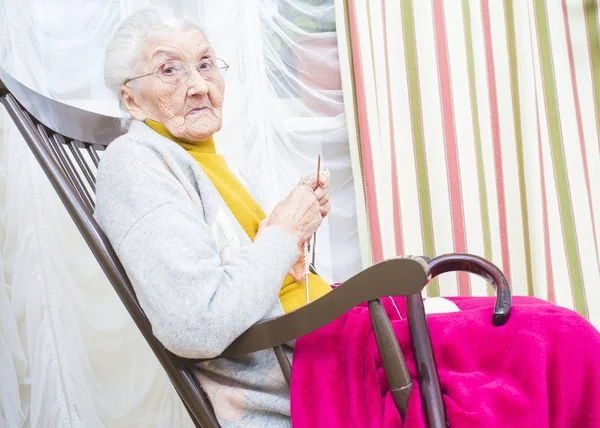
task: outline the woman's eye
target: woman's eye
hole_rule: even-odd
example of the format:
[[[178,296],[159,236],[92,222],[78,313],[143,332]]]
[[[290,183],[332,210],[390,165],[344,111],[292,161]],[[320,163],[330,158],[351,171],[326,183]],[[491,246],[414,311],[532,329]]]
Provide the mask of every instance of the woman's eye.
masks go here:
[[[201,70],[208,70],[212,68],[213,67],[211,63],[207,61],[200,63],[198,68]]]
[[[172,75],[177,73],[181,68],[181,66],[176,62],[169,62],[165,63],[161,66],[159,71],[162,75],[167,76],[172,76]]]

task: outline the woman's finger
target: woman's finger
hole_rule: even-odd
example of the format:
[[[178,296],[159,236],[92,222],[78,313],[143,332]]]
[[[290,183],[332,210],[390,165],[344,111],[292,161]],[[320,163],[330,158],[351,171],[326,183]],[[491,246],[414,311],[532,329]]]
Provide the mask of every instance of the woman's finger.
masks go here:
[[[319,174],[319,185],[323,187],[328,186],[329,186],[330,180],[330,174],[328,171],[324,171]]]
[[[305,178],[305,185],[306,185],[312,189],[313,191],[318,188],[316,176],[314,173],[312,176]]]
[[[331,206],[330,202],[326,202],[325,204],[321,205],[320,210],[322,218],[327,216],[329,211],[330,211]]]
[[[316,172],[308,176],[302,178],[301,182],[308,186],[315,190],[320,187],[330,187],[330,174],[328,171],[324,171],[319,174],[319,179],[317,184]]]
[[[314,191],[315,196],[320,202],[325,195],[329,194],[329,188],[327,187],[319,187],[315,190]]]
[[[329,193],[325,193],[321,198],[318,198],[319,203],[321,206],[326,203],[330,200],[330,196]]]

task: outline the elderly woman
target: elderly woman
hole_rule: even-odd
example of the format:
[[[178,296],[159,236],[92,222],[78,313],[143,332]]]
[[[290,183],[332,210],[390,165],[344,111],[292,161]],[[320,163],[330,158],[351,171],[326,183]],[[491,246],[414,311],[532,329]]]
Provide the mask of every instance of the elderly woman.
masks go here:
[[[130,118],[128,132],[110,145],[102,158],[97,179],[96,219],[107,235],[134,285],[139,301],[152,325],[154,335],[173,353],[188,358],[215,358],[243,332],[258,321],[294,310],[304,304],[303,246],[317,229],[330,209],[328,176],[314,177],[297,186],[267,217],[240,179],[235,176],[216,152],[213,135],[221,129],[225,86],[223,74],[229,66],[217,58],[204,34],[194,24],[165,12],[143,11],[130,16],[116,32],[107,49],[105,75],[106,83],[119,97]],[[223,427],[290,427],[290,402],[288,389],[272,351],[265,350],[235,360],[219,359],[196,366],[196,373],[212,404]],[[514,306],[510,336],[533,325],[537,339],[557,336],[556,330],[536,321],[557,315],[568,321],[559,333],[574,340],[583,335],[598,349],[600,341],[591,328],[571,313],[557,308],[536,310],[547,317],[519,318],[519,308]],[[319,275],[309,274],[308,281],[311,296],[316,299],[331,289]],[[488,347],[487,337],[472,334],[466,340]],[[309,396],[303,404],[317,410],[319,394],[312,395],[318,401],[313,407]],[[445,317],[441,329],[457,324]],[[470,306],[490,308],[490,302],[484,299],[481,304]],[[362,403],[354,403],[350,409],[363,409]],[[516,366],[504,366],[502,373],[513,370]],[[584,362],[584,357],[578,358],[566,364]],[[449,416],[458,402],[454,396]],[[549,361],[559,368],[555,355]],[[294,382],[301,382],[304,376],[300,373]],[[441,370],[459,370],[445,365]],[[505,355],[504,348],[493,355]],[[509,330],[496,329],[492,334]],[[352,313],[361,315],[359,307]],[[446,364],[459,364],[456,359]]]
[[[163,12],[143,11],[130,16],[117,31],[107,49],[105,75],[107,86],[116,92],[132,119],[127,134],[113,142],[103,157],[98,173],[96,218],[111,242],[129,275],[141,304],[152,325],[154,334],[169,350],[185,358],[215,358],[238,336],[257,321],[297,309],[305,299],[303,269],[299,269],[301,249],[317,229],[329,210],[328,182],[325,175],[298,186],[266,216],[243,184],[227,167],[222,157],[216,153],[213,134],[221,129],[225,86],[223,75],[228,65],[216,57],[205,35],[193,24]],[[289,392],[272,351],[262,351],[235,361],[218,360],[198,368],[198,376],[224,426],[289,426]],[[315,299],[330,291],[330,286],[320,277],[310,273],[308,280],[311,298]]]

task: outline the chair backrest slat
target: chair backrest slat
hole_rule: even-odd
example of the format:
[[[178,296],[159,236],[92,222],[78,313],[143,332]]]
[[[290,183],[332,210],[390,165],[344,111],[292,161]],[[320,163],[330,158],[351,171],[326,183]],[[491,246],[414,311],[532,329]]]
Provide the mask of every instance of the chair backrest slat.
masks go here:
[[[37,129],[44,142],[51,148],[51,152],[56,159],[63,173],[79,196],[89,211],[93,212],[93,201],[85,191],[82,185],[80,177],[76,173],[68,159],[65,150],[56,134],[51,137],[49,137],[45,127],[41,124],[37,124]]]
[[[91,145],[88,145],[87,144],[86,149],[90,156],[93,162],[96,167],[96,169],[99,165],[100,160],[99,156],[96,151]]]
[[[56,160],[56,164],[73,187],[74,183],[72,176],[68,174],[67,168],[65,160],[61,157],[55,144],[52,140],[46,133],[44,126],[40,124],[34,125],[33,121],[29,117],[30,126],[37,128],[37,130],[44,144],[47,149],[49,154]]]
[[[89,165],[86,161],[82,155],[81,149],[85,149],[85,144],[80,142],[74,141],[68,142],[68,146],[74,158],[83,174],[93,193],[95,193],[95,177]]]
[[[66,150],[67,143],[62,135],[58,134],[54,134],[52,139],[57,147],[59,155],[65,162],[69,175],[71,175],[76,189],[89,208],[92,213],[94,209],[94,200],[90,191],[82,179],[80,171],[76,162],[73,162],[74,157]]]

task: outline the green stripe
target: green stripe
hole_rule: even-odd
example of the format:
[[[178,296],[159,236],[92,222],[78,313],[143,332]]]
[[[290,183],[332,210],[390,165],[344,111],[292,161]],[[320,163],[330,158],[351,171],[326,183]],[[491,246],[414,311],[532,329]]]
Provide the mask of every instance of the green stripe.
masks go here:
[[[582,273],[578,254],[578,250],[570,192],[568,186],[566,166],[564,155],[557,101],[555,90],[555,84],[545,4],[545,0],[535,0],[535,11],[540,50],[540,57],[543,81],[543,88],[546,102],[547,116],[554,170],[563,232],[570,280],[576,311],[587,318],[588,313],[583,285]]]
[[[521,203],[521,209],[525,258],[528,296],[534,296],[534,291],[532,273],[532,257],[528,209],[526,190],[524,158],[524,151],[521,120],[518,70],[517,63],[516,36],[514,16],[513,0],[505,0],[505,9],[508,38],[509,64],[511,83],[511,92],[517,157],[520,199]]]
[[[479,188],[479,199],[481,215],[484,246],[484,257],[488,260],[492,260],[491,234],[490,219],[484,169],[483,156],[480,127],[476,88],[475,73],[474,56],[471,27],[471,22],[469,0],[462,0],[462,9],[465,32],[465,36],[467,59],[470,99],[475,139],[476,159],[476,163]],[[489,284],[487,294],[491,296],[495,294],[493,287]]]
[[[422,112],[419,87],[419,82],[415,32],[413,18],[413,11],[412,0],[402,0],[401,4],[402,10],[402,24],[404,31],[404,37],[408,87],[415,158],[422,230],[422,236],[425,255],[432,257],[435,255],[429,184],[426,161],[425,147],[423,131]],[[428,293],[429,297],[439,296],[439,283],[434,279],[428,286]]]
[[[348,0],[344,0],[344,7],[346,34],[348,54],[350,65],[350,73],[353,98],[353,106],[355,122],[355,133],[357,141],[358,160],[360,166],[361,182],[360,184],[363,188],[363,205],[365,208],[365,213],[367,228],[365,235],[368,237],[368,241],[371,259],[371,264],[373,264],[374,260],[372,240],[370,234],[370,223],[367,200],[366,199],[365,176],[363,168],[362,150],[361,147],[360,120],[357,106],[358,100],[355,72],[355,64],[353,56],[353,49],[358,49],[359,47],[353,47],[352,42],[350,23],[350,16]]]
[[[584,3],[586,27],[589,47],[592,70],[591,70],[594,83],[594,100],[595,104],[597,129],[600,129],[600,37],[597,16],[598,10],[597,1],[589,0]]]

